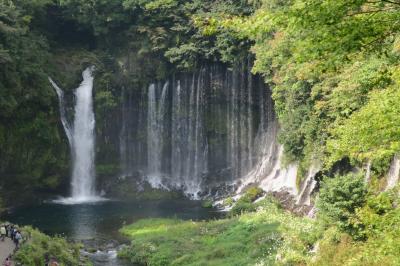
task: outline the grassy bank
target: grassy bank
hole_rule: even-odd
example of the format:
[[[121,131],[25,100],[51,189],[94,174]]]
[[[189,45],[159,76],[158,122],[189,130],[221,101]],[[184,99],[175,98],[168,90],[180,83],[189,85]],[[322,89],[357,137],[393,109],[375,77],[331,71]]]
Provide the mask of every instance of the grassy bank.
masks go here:
[[[400,224],[399,191],[398,187],[385,193],[366,186],[361,176],[348,175],[325,180],[315,204],[319,210],[317,218],[312,220],[306,217],[298,217],[284,210],[271,197],[257,202],[247,194],[237,201],[225,219],[198,222],[173,219],[145,219],[124,227],[120,231],[132,240],[131,245],[120,252],[119,256],[139,265],[159,266],[164,265],[216,265],[220,266],[245,265],[313,265],[317,266],[368,265],[400,265]]]
[[[246,265],[259,263],[269,265],[275,261],[277,256],[284,257],[289,261],[295,261],[306,256],[307,250],[298,247],[308,247],[313,241],[312,226],[313,222],[309,219],[294,217],[281,209],[271,200],[264,200],[256,204],[257,211],[218,220],[196,222],[171,219],[145,219],[121,229],[122,233],[132,239],[132,245],[120,252],[120,256],[141,265]]]

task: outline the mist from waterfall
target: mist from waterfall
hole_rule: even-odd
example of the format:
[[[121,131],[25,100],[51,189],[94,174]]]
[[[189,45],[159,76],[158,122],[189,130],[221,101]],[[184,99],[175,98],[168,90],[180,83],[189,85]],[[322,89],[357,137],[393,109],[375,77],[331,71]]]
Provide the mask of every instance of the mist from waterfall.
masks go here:
[[[93,108],[93,98],[92,94],[93,86],[93,74],[92,76],[93,67],[89,67],[82,72],[83,80],[79,87],[74,92],[75,98],[74,117],[73,126],[69,125],[67,118],[63,91],[50,78],[50,81],[55,89],[59,98],[61,120],[63,125],[71,147],[72,165],[71,192],[71,197],[58,200],[58,202],[63,203],[70,204],[96,201],[100,199],[95,192],[95,169],[94,165],[95,153],[95,136],[94,132],[95,126],[95,120]]]

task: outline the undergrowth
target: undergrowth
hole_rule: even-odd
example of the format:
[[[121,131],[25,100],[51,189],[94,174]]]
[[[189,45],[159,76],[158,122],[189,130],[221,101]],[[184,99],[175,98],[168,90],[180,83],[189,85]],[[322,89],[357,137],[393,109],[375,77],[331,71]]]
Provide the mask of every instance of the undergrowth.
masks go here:
[[[306,247],[313,242],[312,234],[312,220],[294,217],[280,209],[276,204],[267,199],[258,203],[257,212],[249,212],[223,219],[197,222],[172,219],[144,219],[121,229],[122,233],[132,239],[131,245],[120,252],[119,256],[139,265],[214,265],[223,266],[261,264],[269,265],[273,264],[277,257],[285,257],[286,262],[302,260],[308,249],[300,249],[299,246]]]

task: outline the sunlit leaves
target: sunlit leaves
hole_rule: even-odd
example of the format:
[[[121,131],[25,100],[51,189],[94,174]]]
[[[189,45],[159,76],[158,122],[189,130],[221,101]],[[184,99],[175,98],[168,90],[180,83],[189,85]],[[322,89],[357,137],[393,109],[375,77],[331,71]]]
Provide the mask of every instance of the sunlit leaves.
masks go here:
[[[400,107],[400,91],[398,85],[381,91],[374,91],[370,93],[368,103],[355,113],[341,125],[332,130],[333,139],[329,140],[327,145],[328,149],[331,154],[330,160],[332,162],[344,156],[348,156],[362,161],[368,158],[378,159],[383,157],[392,155],[400,150]]]
[[[373,107],[368,99],[377,91],[385,90],[394,83],[393,71],[397,66],[399,52],[398,35],[400,28],[400,6],[396,1],[338,0],[276,0],[274,1],[262,1],[262,6],[250,17],[234,17],[226,19],[213,27],[222,26],[236,31],[239,37],[252,39],[256,44],[251,48],[257,57],[253,71],[263,74],[273,89],[276,110],[282,127],[280,139],[289,158],[301,160],[305,157],[311,157],[315,150],[319,152],[321,158],[326,158],[326,141],[332,139],[331,134],[342,140],[340,150],[347,150],[329,157],[331,163],[345,155],[354,158],[373,156],[369,149],[383,153],[394,153],[393,143],[386,145],[387,140],[385,136],[380,136],[378,127],[372,129],[378,132],[364,132],[360,136],[368,135],[367,139],[355,144],[354,132],[345,132],[346,125],[355,130],[370,126],[368,122],[358,121],[357,126],[353,124],[357,119],[347,122],[348,118],[367,104],[372,108],[366,113],[377,111],[379,106]],[[380,114],[376,114],[373,119],[385,121],[386,110]],[[330,147],[328,153],[334,153],[334,148]],[[381,144],[385,146],[380,150],[376,148]],[[340,126],[343,130],[333,130]],[[374,141],[368,141],[372,136]]]

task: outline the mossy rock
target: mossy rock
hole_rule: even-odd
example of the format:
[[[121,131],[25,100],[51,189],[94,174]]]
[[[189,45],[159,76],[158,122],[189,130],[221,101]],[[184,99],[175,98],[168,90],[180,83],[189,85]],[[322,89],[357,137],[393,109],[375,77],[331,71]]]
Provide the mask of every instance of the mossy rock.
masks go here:
[[[253,202],[259,198],[264,195],[264,191],[261,188],[257,187],[251,187],[247,189],[245,193],[239,200]]]
[[[225,207],[228,207],[233,205],[234,203],[234,199],[231,197],[229,197],[224,200],[222,205]]]
[[[205,208],[212,208],[213,206],[213,201],[209,199],[202,202],[202,207]]]

